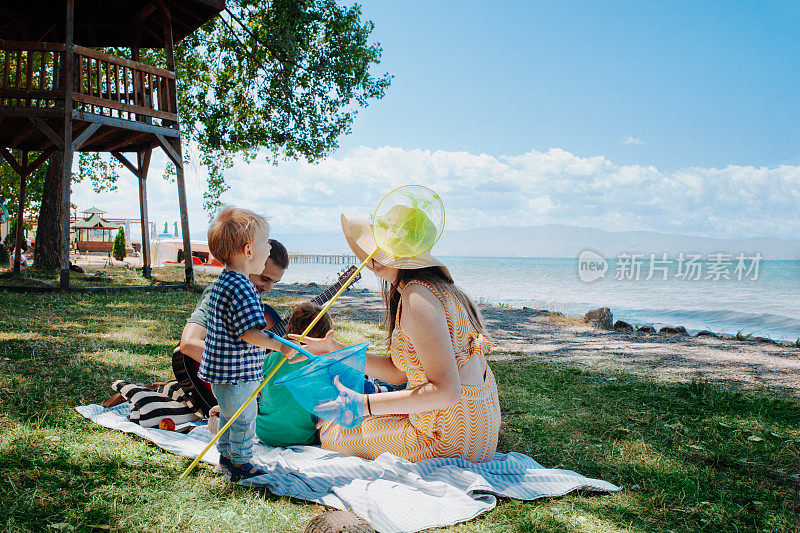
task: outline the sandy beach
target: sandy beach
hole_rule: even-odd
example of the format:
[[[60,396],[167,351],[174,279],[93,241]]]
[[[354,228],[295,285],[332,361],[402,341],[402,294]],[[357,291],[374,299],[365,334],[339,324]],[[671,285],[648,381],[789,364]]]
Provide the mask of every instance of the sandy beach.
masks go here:
[[[489,360],[505,360],[524,359],[570,365],[606,372],[623,371],[671,382],[685,382],[693,380],[705,380],[715,383],[768,389],[785,392],[800,398],[800,347],[718,337],[629,333],[597,328],[582,317],[571,317],[545,311],[480,305],[483,316],[498,347],[490,355]],[[349,291],[342,295],[332,309],[332,316],[351,320],[380,321],[383,307],[380,293],[361,291]],[[270,295],[276,297],[289,296],[310,300],[321,291],[320,286],[293,284],[276,286]]]

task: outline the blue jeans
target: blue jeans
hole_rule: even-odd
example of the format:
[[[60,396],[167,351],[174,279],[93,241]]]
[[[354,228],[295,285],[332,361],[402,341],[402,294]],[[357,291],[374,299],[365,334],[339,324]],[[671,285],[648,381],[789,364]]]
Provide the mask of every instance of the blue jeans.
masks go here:
[[[255,423],[258,412],[258,404],[255,398],[247,406],[236,420],[230,427],[217,441],[217,448],[220,454],[229,458],[235,464],[242,464],[249,461],[252,457],[252,447],[255,434]],[[224,426],[259,385],[259,381],[252,381],[233,384],[211,384],[212,391],[217,399],[221,410],[220,419],[220,429]]]

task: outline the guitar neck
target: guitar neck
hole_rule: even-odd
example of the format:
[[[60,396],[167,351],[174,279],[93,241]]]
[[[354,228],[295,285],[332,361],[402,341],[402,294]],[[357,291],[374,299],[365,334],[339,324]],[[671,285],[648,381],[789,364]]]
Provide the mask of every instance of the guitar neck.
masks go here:
[[[336,283],[311,300],[311,302],[317,305],[322,306],[330,300],[334,294],[339,291],[345,282],[340,280]]]

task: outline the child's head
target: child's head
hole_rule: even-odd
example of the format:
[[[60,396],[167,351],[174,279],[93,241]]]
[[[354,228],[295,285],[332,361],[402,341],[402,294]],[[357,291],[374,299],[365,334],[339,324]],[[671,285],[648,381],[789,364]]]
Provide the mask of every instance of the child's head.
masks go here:
[[[287,333],[297,334],[301,334],[322,309],[321,307],[310,302],[297,305],[288,320],[286,328]],[[329,314],[326,312],[315,325],[309,333],[308,337],[320,338],[324,337],[328,331],[332,329],[332,320]]]
[[[268,242],[270,229],[266,218],[246,209],[230,207],[224,207],[217,214],[208,231],[208,243],[211,254],[224,265],[228,265],[239,258],[244,259],[244,265],[250,273],[262,272],[271,247]]]

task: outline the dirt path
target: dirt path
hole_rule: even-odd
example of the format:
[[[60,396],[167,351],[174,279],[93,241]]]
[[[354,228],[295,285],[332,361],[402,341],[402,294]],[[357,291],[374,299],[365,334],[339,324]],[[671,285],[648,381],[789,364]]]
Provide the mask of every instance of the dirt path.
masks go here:
[[[492,360],[512,360],[518,358],[578,365],[605,371],[618,370],[642,374],[668,381],[688,381],[695,379],[782,390],[800,398],[800,348],[756,342],[707,337],[671,336],[617,332],[598,329],[581,319],[537,311],[481,306],[485,321],[499,348],[491,353]],[[379,294],[347,291],[334,308],[334,315],[354,320],[380,321],[383,305]],[[289,285],[275,288],[274,295],[309,298],[319,293],[321,289],[304,285]]]

